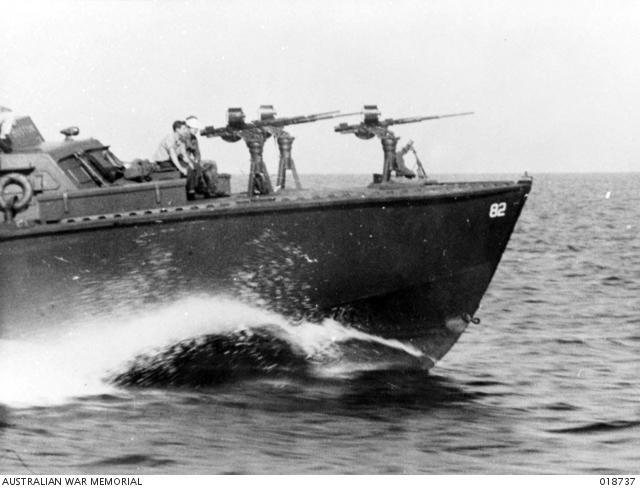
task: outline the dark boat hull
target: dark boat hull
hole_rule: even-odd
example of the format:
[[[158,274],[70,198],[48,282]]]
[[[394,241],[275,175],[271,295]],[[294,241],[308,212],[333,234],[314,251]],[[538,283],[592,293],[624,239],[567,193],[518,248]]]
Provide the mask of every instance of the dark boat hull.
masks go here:
[[[97,216],[0,234],[0,334],[6,337],[53,322],[133,311],[150,303],[163,302],[199,293],[231,295],[249,303],[261,305],[294,318],[336,317],[369,333],[410,342],[424,353],[424,363],[428,368],[451,348],[474,314],[500,260],[531,186],[529,181],[517,183],[489,183],[336,193],[324,195],[286,196],[260,201],[221,199],[212,205],[119,216]],[[493,212],[504,203],[503,215]]]

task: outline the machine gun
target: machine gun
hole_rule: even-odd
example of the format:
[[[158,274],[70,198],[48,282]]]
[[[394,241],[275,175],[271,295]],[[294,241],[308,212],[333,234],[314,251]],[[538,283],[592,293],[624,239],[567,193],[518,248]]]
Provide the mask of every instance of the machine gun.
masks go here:
[[[227,112],[227,125],[219,128],[214,128],[214,126],[207,126],[201,130],[201,135],[207,137],[220,137],[228,142],[234,142],[251,137],[261,136],[267,138],[273,135],[277,135],[285,126],[313,122],[352,114],[342,114],[338,111],[334,111],[291,117],[275,118],[276,113],[271,105],[264,105],[260,107],[260,119],[249,122],[245,122],[245,114],[241,108],[229,108]]]
[[[300,183],[291,154],[291,149],[294,138],[284,130],[285,126],[314,122],[321,120],[347,116],[352,114],[342,114],[338,111],[332,111],[292,117],[285,117],[277,118],[276,113],[272,105],[262,105],[260,109],[260,119],[245,123],[245,115],[241,108],[229,108],[227,112],[227,125],[219,128],[208,126],[201,130],[201,135],[207,137],[219,137],[228,142],[236,142],[242,139],[246,143],[251,155],[251,168],[249,177],[248,192],[250,196],[258,194],[271,194],[273,190],[262,154],[266,139],[273,136],[278,144],[280,155],[280,160],[277,179],[277,187],[285,188],[286,170],[292,171],[297,187],[301,188]]]
[[[353,134],[358,138],[366,140],[376,137],[380,138],[383,147],[384,157],[384,161],[382,177],[382,182],[389,182],[391,171],[395,168],[396,149],[399,138],[389,129],[390,126],[397,125],[420,122],[430,120],[470,115],[474,112],[468,112],[438,115],[434,115],[380,120],[380,112],[376,105],[365,105],[362,112],[363,116],[363,120],[360,124],[350,124],[342,123],[335,127],[335,132],[343,134]],[[422,172],[418,172],[425,175],[423,168],[421,168]]]
[[[370,139],[376,136],[383,137],[388,134],[393,134],[388,128],[393,125],[398,125],[445,118],[470,115],[474,112],[455,113],[451,114],[410,117],[395,119],[388,119],[380,120],[380,112],[376,105],[366,105],[362,111],[363,119],[362,123],[350,125],[343,122],[335,127],[335,131],[344,134],[350,133],[354,134],[361,139]]]

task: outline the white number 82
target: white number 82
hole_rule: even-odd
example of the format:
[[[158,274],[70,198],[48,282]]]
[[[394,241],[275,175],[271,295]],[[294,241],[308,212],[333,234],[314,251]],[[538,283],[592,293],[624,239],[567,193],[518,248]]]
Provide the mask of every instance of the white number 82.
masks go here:
[[[490,209],[489,214],[490,218],[504,217],[505,216],[506,208],[506,202],[502,202],[498,203],[493,203],[490,207]]]

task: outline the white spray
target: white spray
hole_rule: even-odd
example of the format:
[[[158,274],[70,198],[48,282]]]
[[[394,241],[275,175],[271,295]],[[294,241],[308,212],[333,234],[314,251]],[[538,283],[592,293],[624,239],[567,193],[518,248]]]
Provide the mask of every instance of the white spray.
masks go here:
[[[372,336],[328,319],[319,324],[313,323],[292,324],[283,316],[230,298],[198,296],[179,300],[171,304],[158,306],[138,313],[134,318],[96,318],[89,322],[54,325],[47,331],[25,340],[0,340],[0,403],[13,407],[59,404],[79,397],[122,392],[119,388],[108,383],[106,379],[140,354],[151,354],[186,339],[209,334],[223,334],[268,324],[280,328],[283,336],[312,359],[331,357],[337,342],[353,339],[375,342],[416,357],[422,355],[419,351],[398,341]],[[341,367],[332,364],[324,373],[328,375],[338,375],[355,366],[346,363]]]

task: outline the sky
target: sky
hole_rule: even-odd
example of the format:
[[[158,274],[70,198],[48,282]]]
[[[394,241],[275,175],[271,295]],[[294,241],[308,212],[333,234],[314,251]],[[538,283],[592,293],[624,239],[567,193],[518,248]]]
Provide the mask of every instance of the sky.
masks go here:
[[[464,0],[238,0],[215,1],[183,0],[57,0],[16,2],[0,0],[0,104],[32,117],[47,140],[61,139],[60,128],[79,125],[82,137],[97,137],[124,159],[150,158],[161,139],[171,132],[171,122],[195,113],[205,125],[224,126],[227,107],[242,107],[251,120],[261,104],[273,104],[281,117],[334,110],[359,111],[364,104],[377,104],[385,118],[473,111],[475,115],[394,127],[401,143],[412,138],[428,173],[510,173],[640,171],[640,58],[640,2],[632,0],[585,1],[571,0]],[[356,117],[290,127],[295,139],[293,155],[300,173],[371,173],[381,171],[382,153],[379,140],[364,141],[332,131],[337,122],[358,122]],[[247,172],[249,153],[242,142],[231,144],[216,138],[201,141],[204,157],[216,160],[222,172]],[[268,142],[264,152],[267,164],[274,172],[278,158],[274,143]]]

